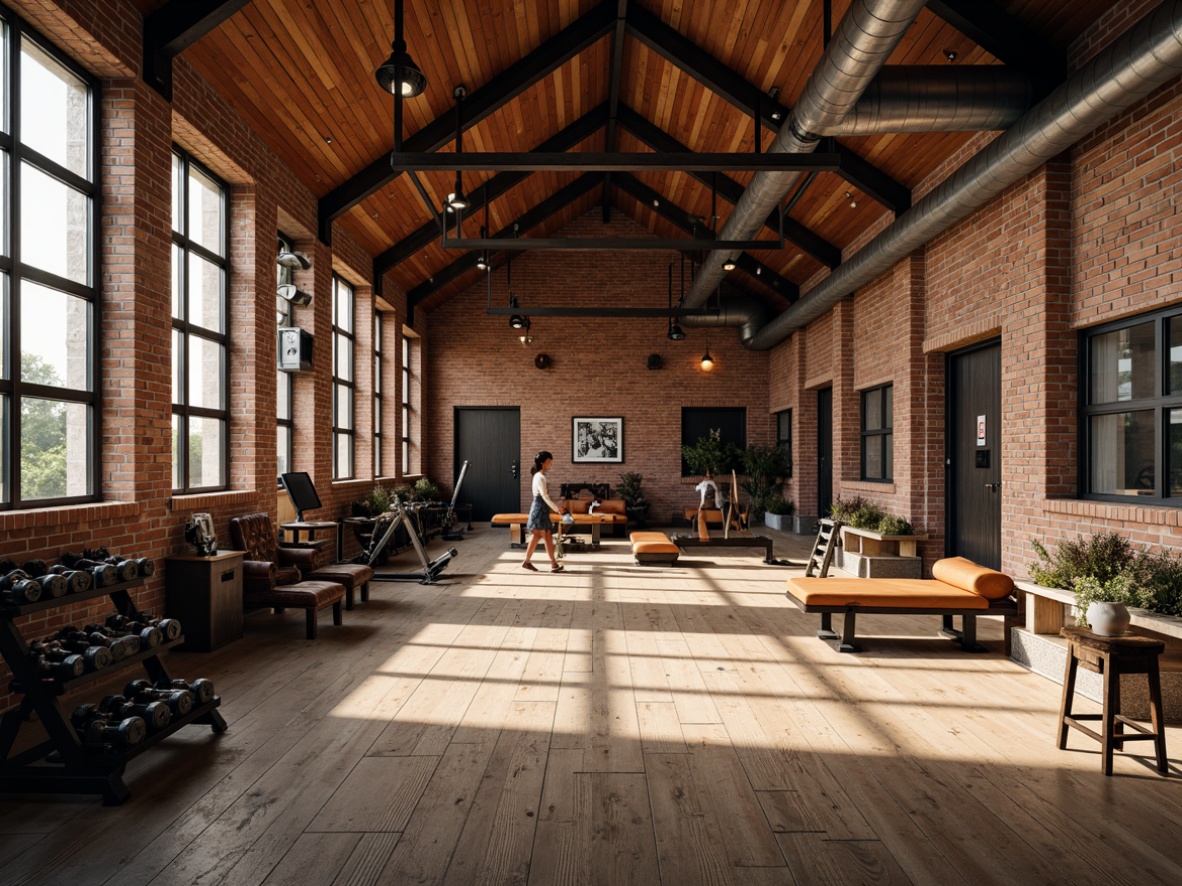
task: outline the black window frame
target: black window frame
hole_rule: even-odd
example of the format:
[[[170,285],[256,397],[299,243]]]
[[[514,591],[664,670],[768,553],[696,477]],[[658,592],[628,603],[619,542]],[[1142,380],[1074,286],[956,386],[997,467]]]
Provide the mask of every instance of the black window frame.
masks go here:
[[[785,478],[791,478],[793,465],[792,435],[793,431],[792,423],[793,412],[792,408],[776,412],[776,446],[786,451],[786,465]]]
[[[1079,417],[1078,436],[1080,453],[1077,486],[1079,496],[1083,499],[1168,507],[1182,507],[1182,495],[1169,495],[1171,466],[1169,432],[1169,412],[1182,409],[1182,383],[1175,395],[1166,392],[1170,371],[1169,326],[1172,319],[1182,324],[1182,305],[1168,308],[1133,315],[1083,330],[1079,334],[1079,376],[1078,391]],[[1091,491],[1092,461],[1095,445],[1090,432],[1093,417],[1102,415],[1149,412],[1153,414],[1154,428],[1152,444],[1154,459],[1149,487],[1134,494]],[[1133,327],[1152,322],[1154,337],[1154,395],[1097,404],[1091,403],[1092,339],[1121,329]],[[1180,452],[1178,470],[1182,472],[1182,454]],[[1143,471],[1133,476],[1134,483],[1140,479]]]
[[[723,443],[730,442],[741,451],[746,450],[747,440],[747,407],[693,407],[683,406],[681,418],[681,437],[682,445],[693,445],[712,430],[718,430]],[[690,470],[688,465],[682,457],[681,462],[681,477],[699,476]],[[742,470],[741,459],[737,458],[733,463],[725,468],[728,473],[731,469]]]
[[[277,444],[277,455],[286,460],[286,472],[294,471],[294,374],[282,371],[276,367],[277,385],[276,406]],[[278,263],[278,254],[295,251],[294,240],[280,231],[277,235],[277,286],[294,283],[294,270]],[[295,306],[293,302],[280,296],[276,290],[276,328],[295,326]],[[283,452],[279,452],[278,436],[286,430],[286,445]],[[285,472],[281,463],[277,472],[277,488],[284,488],[280,475]],[[280,394],[280,385],[286,394]]]
[[[401,453],[401,471],[404,476],[412,473],[410,462],[411,438],[411,420],[412,406],[411,402],[412,378],[412,356],[413,342],[411,337],[404,332],[401,337],[401,405],[400,409],[401,425],[400,433]]]
[[[893,382],[860,391],[860,424],[861,430],[860,453],[860,480],[867,482],[893,483]],[[879,460],[883,467],[883,477],[869,477],[867,470],[868,455],[871,447],[876,445],[880,447]],[[882,426],[873,428],[867,427],[868,413],[867,402],[874,397],[879,397],[879,414],[884,417]]]
[[[10,365],[0,368],[0,428],[7,427],[7,436],[0,445],[0,512],[101,501],[102,377],[100,354],[102,315],[99,283],[102,273],[99,231],[102,215],[99,113],[101,102],[100,82],[12,11],[0,5],[0,26],[3,32],[6,95],[0,97],[1,105],[11,109],[6,128],[0,126],[0,158],[7,158],[7,171],[0,161],[0,176],[7,178],[7,197],[0,209],[8,236],[0,251],[0,286],[7,285],[7,323],[3,315],[4,300],[0,298],[0,335],[7,336],[2,352]],[[85,84],[87,90],[86,119],[88,143],[85,148],[87,172],[83,177],[22,142],[21,63],[26,40]],[[21,379],[20,301],[24,282],[44,286],[85,300],[87,307],[87,387],[83,389],[26,382]],[[25,398],[85,406],[88,413],[86,440],[86,493],[25,499],[21,493],[21,402]],[[81,283],[24,263],[21,254],[21,211],[22,171],[26,164],[87,198],[87,282]]]
[[[353,480],[356,475],[356,364],[357,357],[356,338],[356,288],[343,278],[334,273],[332,279],[332,464],[331,474],[333,481]],[[349,380],[338,375],[338,349],[343,341],[348,341],[351,356]],[[349,295],[349,328],[341,325],[337,306],[341,288],[347,288]],[[349,390],[348,428],[341,426],[338,420],[340,413],[339,395],[342,389]],[[337,473],[340,466],[340,447],[343,440],[348,440],[349,450],[349,468],[346,474]]]
[[[181,158],[183,190],[181,197],[180,214],[185,231],[171,230],[171,246],[179,248],[183,265],[179,273],[182,289],[182,318],[171,317],[171,330],[181,334],[182,355],[179,359],[173,354],[174,365],[179,367],[180,382],[178,386],[182,402],[173,401],[171,415],[180,419],[175,439],[186,454],[180,470],[180,484],[173,487],[173,495],[194,494],[227,490],[230,483],[230,447],[231,423],[230,400],[232,364],[229,358],[231,330],[230,294],[231,286],[229,227],[231,197],[229,184],[177,144],[172,144],[171,156]],[[188,377],[188,357],[190,339],[194,336],[218,343],[222,349],[222,408],[196,407],[189,404]],[[220,333],[193,323],[188,319],[189,297],[189,260],[191,255],[196,255],[218,267],[221,274],[223,329]],[[195,169],[215,183],[220,190],[221,204],[219,236],[221,255],[192,240],[188,232],[190,167]],[[195,487],[191,481],[191,471],[188,458],[188,423],[194,417],[221,420],[224,428],[219,456],[222,483]]]
[[[382,449],[383,443],[382,425],[385,419],[384,387],[383,382],[384,361],[383,340],[385,329],[385,319],[382,311],[375,308],[373,312],[373,399],[372,444],[373,462],[372,469],[374,478],[381,477],[384,466]]]

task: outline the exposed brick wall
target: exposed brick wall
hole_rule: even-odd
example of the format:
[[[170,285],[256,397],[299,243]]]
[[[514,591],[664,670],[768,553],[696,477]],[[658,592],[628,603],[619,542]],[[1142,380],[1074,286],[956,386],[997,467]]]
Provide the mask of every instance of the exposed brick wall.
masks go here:
[[[428,473],[442,485],[451,485],[453,470],[454,406],[521,406],[521,450],[525,463],[535,450],[548,449],[556,456],[551,485],[567,481],[616,482],[622,472],[639,471],[654,517],[666,521],[674,508],[695,503],[694,480],[680,478],[681,406],[746,406],[749,442],[767,444],[774,440],[768,405],[768,354],[744,350],[734,329],[688,329],[684,342],[669,342],[664,318],[645,319],[536,317],[532,326],[533,343],[524,348],[504,316],[485,316],[486,290],[481,284],[432,312],[426,367],[433,397],[427,408]],[[513,287],[525,305],[667,306],[667,266],[678,257],[671,253],[538,252],[513,259]],[[574,465],[571,460],[571,418],[575,416],[624,416],[625,463],[606,465]],[[571,223],[560,236],[645,236],[637,224],[617,216],[605,227],[597,210]],[[498,269],[493,280],[493,304],[507,305],[506,274]],[[698,365],[707,344],[717,366],[708,374]],[[554,362],[545,372],[534,368],[534,356],[546,352]],[[663,356],[663,369],[646,370],[646,357],[654,352]],[[530,476],[522,471],[521,505],[528,504]]]

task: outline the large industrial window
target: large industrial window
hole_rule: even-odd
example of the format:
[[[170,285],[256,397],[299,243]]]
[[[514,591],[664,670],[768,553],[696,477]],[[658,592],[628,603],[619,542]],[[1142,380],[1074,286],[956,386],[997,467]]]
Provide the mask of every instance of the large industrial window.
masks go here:
[[[792,474],[792,410],[785,410],[776,413],[777,427],[777,438],[776,445],[786,453],[787,459],[787,465],[786,476],[790,478]]]
[[[354,476],[355,380],[354,364],[355,344],[354,310],[355,304],[354,289],[345,281],[334,274],[332,303],[333,423],[333,479],[350,479]]]
[[[746,449],[746,409],[742,407],[720,407],[716,408],[682,407],[681,445],[694,445],[702,438],[709,437],[712,431],[717,431],[722,442],[731,444],[739,451]],[[740,461],[736,458],[734,462],[725,466],[725,471],[742,469]],[[688,464],[682,459],[682,476],[688,476],[692,474]]]
[[[225,184],[180,149],[174,148],[172,163],[172,404],[172,484],[175,492],[191,492],[225,488],[228,474],[228,319],[227,302],[229,262],[226,223],[228,212],[228,190]]]
[[[414,473],[411,462],[412,424],[412,368],[413,342],[411,336],[402,335],[401,372],[401,467],[403,475]]]
[[[1177,308],[1102,326],[1084,335],[1083,373],[1084,494],[1106,497],[1147,497],[1182,500],[1182,312]]]
[[[277,462],[279,475],[293,471],[294,435],[293,396],[292,374],[277,370]],[[294,306],[291,301],[276,294],[276,314],[277,328],[294,326]],[[277,263],[277,287],[294,283],[294,272],[291,268]],[[293,241],[279,233],[277,254],[294,253]]]
[[[886,385],[861,392],[861,479],[873,481],[890,481],[893,477],[893,385]]]
[[[15,16],[0,7],[0,99],[9,114],[0,116],[0,508],[39,506],[96,499],[99,430],[97,408],[98,253],[96,223],[99,199],[96,151],[97,84],[44,43]]]
[[[373,474],[375,478],[383,476],[382,448],[383,444],[382,424],[383,418],[383,332],[384,328],[382,312],[375,310],[373,316],[373,359],[374,363],[373,382]]]

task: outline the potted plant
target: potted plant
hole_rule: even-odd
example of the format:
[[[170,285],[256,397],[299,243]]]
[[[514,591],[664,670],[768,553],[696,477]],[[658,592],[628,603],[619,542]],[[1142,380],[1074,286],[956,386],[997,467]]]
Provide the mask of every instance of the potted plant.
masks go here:
[[[764,521],[768,528],[779,530],[788,530],[790,523],[790,519],[796,510],[793,502],[778,495],[768,502],[764,516]]]
[[[728,472],[737,464],[741,451],[733,444],[722,440],[720,430],[710,429],[708,436],[699,438],[695,445],[682,445],[682,456],[692,474],[699,475],[718,475]]]
[[[642,488],[642,475],[636,472],[627,472],[620,475],[618,484],[614,494],[625,502],[625,510],[629,521],[634,521],[639,525],[643,525],[650,505],[645,498]]]
[[[352,503],[351,509],[353,517],[375,517],[388,509],[392,503],[391,490],[377,483],[364,498]]]
[[[752,505],[752,516],[757,519],[763,517],[771,502],[782,497],[781,489],[788,462],[788,453],[783,447],[752,445],[742,452],[743,471],[746,477],[740,484],[740,488],[750,496]]]
[[[442,493],[440,487],[425,476],[415,482],[413,489],[414,498],[418,501],[429,502],[437,502],[442,500]]]

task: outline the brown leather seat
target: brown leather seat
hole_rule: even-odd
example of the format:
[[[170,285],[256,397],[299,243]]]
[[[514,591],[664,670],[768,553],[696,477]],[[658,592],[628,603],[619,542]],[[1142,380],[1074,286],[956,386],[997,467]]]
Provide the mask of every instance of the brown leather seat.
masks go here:
[[[346,610],[354,609],[354,592],[359,589],[362,602],[369,601],[369,583],[373,577],[373,570],[369,565],[353,563],[336,563],[319,566],[313,571],[303,573],[305,580],[323,581],[339,583],[346,588]]]
[[[243,572],[243,601],[247,608],[271,607],[277,613],[288,607],[306,609],[306,635],[309,640],[317,637],[317,612],[332,606],[334,626],[342,624],[342,604],[346,594],[345,586],[338,582],[318,580],[303,580],[302,570],[315,571],[316,550],[309,548],[284,548],[279,546],[269,515],[263,512],[230,518],[230,532],[236,548],[246,553]]]

